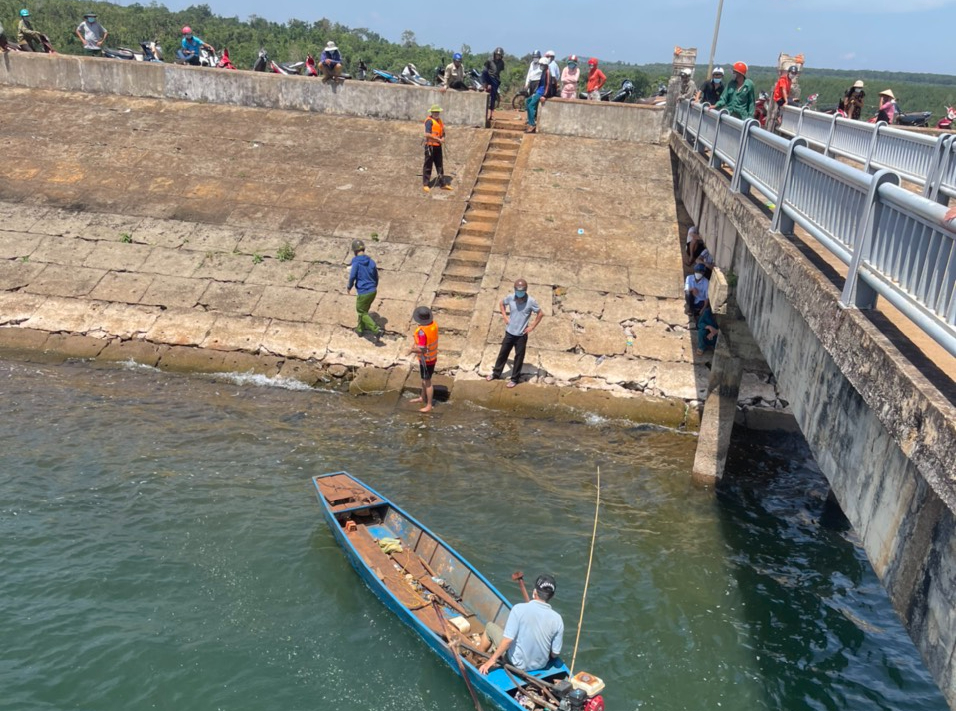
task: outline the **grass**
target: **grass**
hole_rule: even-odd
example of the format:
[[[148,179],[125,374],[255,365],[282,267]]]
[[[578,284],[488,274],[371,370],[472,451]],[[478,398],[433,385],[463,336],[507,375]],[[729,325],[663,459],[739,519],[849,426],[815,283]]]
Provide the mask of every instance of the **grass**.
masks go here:
[[[736,287],[738,280],[738,275],[731,271],[725,272],[725,276],[728,286],[732,288]]]
[[[263,256],[261,254],[255,253],[252,258],[253,264],[259,264],[263,262],[264,260]]]
[[[132,235],[129,233],[125,233],[125,232],[120,234],[120,241],[123,243],[132,243]]]
[[[276,259],[281,262],[291,261],[295,256],[295,251],[288,242],[282,245],[276,253]]]

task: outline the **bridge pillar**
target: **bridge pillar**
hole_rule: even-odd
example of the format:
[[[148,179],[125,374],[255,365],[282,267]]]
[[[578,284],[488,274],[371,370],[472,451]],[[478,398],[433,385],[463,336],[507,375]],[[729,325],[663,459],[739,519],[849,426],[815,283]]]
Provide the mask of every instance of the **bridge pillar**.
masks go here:
[[[743,367],[741,359],[732,352],[732,342],[727,336],[727,331],[722,327],[715,349],[708,389],[708,394],[705,401],[692,473],[695,482],[707,485],[714,485],[723,475],[734,422]]]

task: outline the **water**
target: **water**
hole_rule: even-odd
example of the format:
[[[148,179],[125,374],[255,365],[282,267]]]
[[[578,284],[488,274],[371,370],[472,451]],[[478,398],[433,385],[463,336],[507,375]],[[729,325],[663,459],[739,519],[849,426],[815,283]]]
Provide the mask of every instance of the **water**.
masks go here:
[[[604,504],[577,668],[599,673],[606,681],[609,710],[751,709],[947,709],[853,537],[817,525],[826,489],[802,442],[746,438],[729,463],[733,481],[716,496],[688,484],[694,441],[687,435],[591,421],[532,422],[459,406],[442,406],[435,417],[385,410],[375,401],[211,378],[172,376],[140,368],[117,369],[93,365],[41,365],[0,361],[0,527],[3,573],[0,577],[0,711],[168,709],[172,711],[358,709],[467,711],[473,707],[463,683],[364,588],[325,528],[309,480],[311,474],[346,468],[398,502],[448,540],[514,599],[511,571],[555,572],[559,585],[555,605],[569,628],[565,646],[570,659],[593,519],[593,480],[600,465]]]

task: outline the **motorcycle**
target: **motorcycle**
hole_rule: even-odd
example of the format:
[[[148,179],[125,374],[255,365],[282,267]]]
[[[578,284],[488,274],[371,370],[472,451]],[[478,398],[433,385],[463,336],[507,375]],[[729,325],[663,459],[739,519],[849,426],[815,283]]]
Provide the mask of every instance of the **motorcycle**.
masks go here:
[[[264,48],[259,50],[257,59],[253,67],[253,71],[266,72],[270,72],[285,75],[300,75],[307,62],[283,63],[277,62],[269,57]],[[317,70],[313,76],[318,76]],[[315,63],[313,59],[313,69]]]
[[[634,93],[634,84],[628,79],[624,79],[620,90],[609,99],[610,102],[623,103],[628,101]]]
[[[355,78],[360,81],[364,81],[366,80],[369,69],[367,65],[363,60],[359,60],[358,65],[358,70]]]
[[[635,101],[635,103],[643,105],[661,105],[666,103],[667,87],[664,83],[660,83],[656,92],[652,97],[640,98]]]
[[[128,48],[123,47],[117,48],[102,48],[101,55],[106,58],[136,61],[153,62],[163,62],[162,50],[159,44],[155,41],[145,42],[140,43],[141,51],[138,52]]]
[[[946,106],[946,115],[937,123],[936,128],[943,130],[953,130],[953,121],[956,120],[956,107],[950,106]]]
[[[894,125],[898,125],[912,127],[929,127],[929,119],[932,112],[926,111],[903,113],[897,101],[893,122]],[[877,123],[878,113],[868,120],[869,123]]]
[[[770,95],[766,92],[760,92],[757,100],[755,106],[754,118],[758,120],[760,126],[765,127],[768,115],[768,104],[770,100]]]
[[[209,67],[214,68],[218,66],[221,59],[214,49],[207,49],[206,47],[202,47],[199,52],[199,66]]]
[[[371,69],[371,81],[377,81],[396,84],[402,83],[402,82],[399,76],[383,70],[375,69]]]
[[[409,63],[405,65],[401,73],[400,79],[401,83],[426,87],[429,86],[433,86],[433,84],[422,76],[421,75],[414,64]]]

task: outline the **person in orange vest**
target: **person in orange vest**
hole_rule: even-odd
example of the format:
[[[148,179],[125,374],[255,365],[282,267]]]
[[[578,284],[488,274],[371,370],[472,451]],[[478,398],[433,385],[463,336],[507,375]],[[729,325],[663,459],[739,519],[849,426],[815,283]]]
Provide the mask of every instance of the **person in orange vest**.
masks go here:
[[[423,403],[423,407],[419,411],[425,413],[432,411],[434,396],[434,388],[432,384],[432,377],[436,366],[438,351],[438,327],[429,308],[425,306],[420,306],[413,312],[413,320],[417,324],[412,336],[413,344],[409,352],[418,356],[421,380],[421,396],[412,400],[413,403]]]
[[[432,167],[434,166],[437,176],[437,183],[440,188],[446,190],[452,190],[451,185],[445,182],[443,166],[443,147],[446,136],[443,122],[439,116],[442,110],[439,105],[435,104],[430,107],[430,116],[425,120],[424,129],[425,154],[422,174],[423,178],[423,189],[426,193],[430,191]]]

